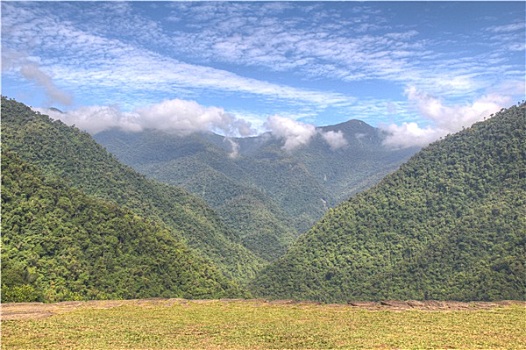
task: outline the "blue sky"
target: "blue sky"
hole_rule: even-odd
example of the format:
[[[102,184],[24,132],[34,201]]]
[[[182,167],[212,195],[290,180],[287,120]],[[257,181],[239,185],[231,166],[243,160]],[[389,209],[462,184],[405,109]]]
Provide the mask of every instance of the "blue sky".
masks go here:
[[[186,133],[203,130],[210,130],[234,136],[244,136],[268,130],[285,138],[312,133],[312,126],[334,124],[358,118],[391,134],[386,142],[397,147],[421,145],[480,120],[503,107],[507,107],[525,98],[525,2],[515,2],[20,2],[2,1],[2,93],[94,133],[113,127],[135,131],[151,127]],[[46,109],[52,105],[67,113],[60,115]]]

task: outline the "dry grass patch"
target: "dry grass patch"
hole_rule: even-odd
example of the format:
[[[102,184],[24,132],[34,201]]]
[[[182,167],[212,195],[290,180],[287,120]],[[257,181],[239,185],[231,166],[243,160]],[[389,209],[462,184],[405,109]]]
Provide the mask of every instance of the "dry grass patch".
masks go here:
[[[2,349],[366,349],[443,349],[447,348],[466,349],[526,349],[526,316],[525,303],[486,304],[477,303],[463,304],[452,307],[442,305],[433,309],[428,306],[406,307],[402,304],[389,305],[377,303],[360,306],[344,305],[319,305],[314,303],[268,302],[263,300],[191,301],[176,299],[112,301],[46,304],[8,304],[3,306],[2,337]],[[37,309],[53,316],[45,318],[13,317],[16,312],[38,315]]]

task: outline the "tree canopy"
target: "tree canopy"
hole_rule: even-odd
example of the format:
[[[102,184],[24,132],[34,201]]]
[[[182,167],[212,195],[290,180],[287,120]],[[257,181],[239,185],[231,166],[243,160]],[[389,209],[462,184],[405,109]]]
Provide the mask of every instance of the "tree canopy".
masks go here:
[[[163,184],[150,180],[121,163],[101,146],[88,134],[38,113],[21,103],[2,97],[2,145],[16,153],[23,161],[36,166],[45,176],[61,178],[69,185],[87,194],[126,208],[143,217],[162,221],[174,237],[185,242],[201,256],[212,261],[227,276],[242,282],[254,277],[256,271],[262,267],[264,262],[235,240],[236,235],[225,226],[214,211],[202,200],[177,187]]]
[[[146,219],[129,210],[112,203],[88,196],[78,190],[70,188],[61,179],[45,177],[37,168],[24,162],[13,152],[2,148],[2,301],[52,301],[98,299],[121,299],[155,297],[211,298],[241,296],[246,295],[240,287],[222,275],[217,268],[191,250],[182,242],[173,237],[168,228],[158,220]]]
[[[525,299],[526,271],[524,264],[526,240],[526,126],[525,103],[501,111],[490,119],[432,144],[414,156],[396,172],[386,177],[375,187],[359,194],[328,212],[313,228],[296,242],[285,256],[264,269],[253,282],[252,289],[257,295],[276,298],[311,299],[332,302],[344,302],[352,300],[410,299],[494,300],[501,299]]]

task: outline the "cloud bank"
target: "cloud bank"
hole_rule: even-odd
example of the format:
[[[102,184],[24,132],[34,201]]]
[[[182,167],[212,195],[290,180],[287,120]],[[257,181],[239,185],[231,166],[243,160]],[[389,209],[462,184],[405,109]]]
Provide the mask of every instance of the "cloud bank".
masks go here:
[[[287,151],[291,151],[301,146],[308,144],[312,138],[316,133],[316,129],[314,125],[307,124],[290,119],[278,116],[269,117],[265,125],[270,130],[274,137],[285,140],[284,141],[283,149]]]
[[[325,142],[329,145],[333,151],[348,145],[348,142],[341,131],[332,131],[324,132],[318,129],[313,125],[304,123],[291,119],[279,116],[271,116],[267,121],[265,125],[275,138],[282,139],[284,142],[283,149],[290,152],[300,147],[308,144],[316,135],[320,135]]]
[[[201,105],[194,101],[176,99],[166,101],[141,109],[137,111],[143,127],[169,131],[184,135],[202,131],[212,131],[221,133],[225,135],[248,136],[254,133],[248,122],[237,118],[225,112],[222,108],[214,107],[206,107]]]
[[[56,120],[60,120],[66,124],[71,126],[75,126],[82,130],[89,132],[91,134],[96,134],[103,131],[114,128],[135,132],[143,129],[142,125],[137,114],[131,113],[124,113],[115,107],[101,106],[88,106],[63,113],[53,109],[39,108],[33,108],[34,110],[47,115]]]
[[[108,106],[89,106],[66,112],[62,112],[52,108],[34,108],[34,110],[47,115],[56,120],[60,120],[68,125],[73,125],[92,134],[96,134],[106,130],[118,129],[130,132],[138,132],[148,129],[160,130],[183,136],[200,132],[214,132],[226,136],[225,142],[229,142],[232,149],[230,155],[233,159],[238,156],[239,146],[231,137],[243,137],[255,135],[257,132],[248,121],[238,118],[218,107],[211,107],[203,106],[194,101],[171,99],[129,112],[123,112],[116,107]],[[333,151],[349,144],[341,131],[332,131],[324,132],[317,129],[314,125],[300,122],[293,119],[275,115],[268,118],[264,126],[276,138],[284,141],[283,150],[292,151],[309,143],[318,133]]]
[[[396,148],[405,148],[415,146],[424,146],[446,135],[460,131],[464,128],[469,127],[474,123],[483,120],[511,103],[510,97],[494,94],[485,95],[467,104],[446,106],[443,101],[424,92],[418,90],[414,87],[408,87],[405,91],[408,100],[421,116],[432,124],[425,127],[421,127],[415,122],[404,123],[400,125],[393,124],[380,126],[388,135],[384,141],[385,145]]]
[[[92,134],[96,134],[103,131],[114,128],[132,132],[137,132],[146,129],[155,129],[174,133],[180,135],[186,135],[197,132],[217,132],[227,136],[248,136],[255,133],[249,122],[236,118],[221,108],[203,106],[194,101],[173,99],[129,112],[122,112],[117,107],[97,106],[84,107],[64,113],[49,109],[34,109],[48,115],[54,119],[58,119],[69,125],[74,125]]]
[[[64,113],[51,109],[34,109],[48,115],[54,119],[58,119],[69,125],[74,125],[92,134],[115,128],[131,132],[137,132],[147,129],[161,130],[183,136],[198,132],[213,132],[229,137],[243,137],[255,135],[258,131],[247,120],[239,118],[219,107],[201,105],[195,101],[172,99],[137,109],[131,112],[123,112],[116,107],[106,106],[94,106],[84,107]],[[446,105],[442,100],[412,87],[407,87],[405,93],[409,105],[429,123],[424,127],[415,122],[405,122],[401,124],[379,125],[386,134],[384,145],[394,148],[422,147],[448,134],[454,133],[488,117],[511,103],[510,97],[494,94],[487,94],[467,104]],[[334,150],[347,146],[348,142],[341,131],[332,131],[324,132],[313,125],[277,115],[268,117],[263,126],[274,137],[283,141],[283,149],[290,152],[309,143],[317,134]],[[238,155],[238,145],[232,142],[232,158]]]

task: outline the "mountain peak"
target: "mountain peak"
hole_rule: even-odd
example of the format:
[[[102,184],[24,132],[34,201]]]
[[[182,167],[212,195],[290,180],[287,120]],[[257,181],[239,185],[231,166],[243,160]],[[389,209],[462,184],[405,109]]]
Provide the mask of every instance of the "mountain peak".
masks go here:
[[[351,119],[349,120],[338,124],[319,127],[318,128],[325,132],[330,131],[336,131],[334,132],[340,131],[348,135],[358,133],[373,133],[378,130],[365,122],[361,120],[355,119]]]

